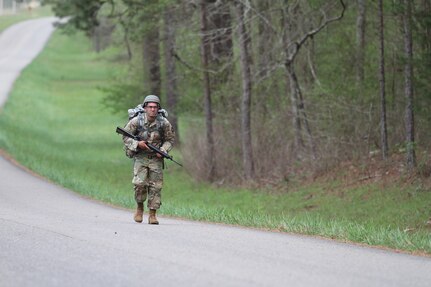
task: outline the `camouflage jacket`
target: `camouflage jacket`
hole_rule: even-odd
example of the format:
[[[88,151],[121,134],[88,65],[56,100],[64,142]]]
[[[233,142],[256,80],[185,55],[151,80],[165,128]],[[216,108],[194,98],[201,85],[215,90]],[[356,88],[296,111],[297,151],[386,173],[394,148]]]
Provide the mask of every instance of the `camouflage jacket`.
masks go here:
[[[149,122],[145,112],[140,120],[138,116],[131,119],[127,124],[124,129],[135,135],[139,136],[146,141],[158,147],[163,151],[168,152],[172,149],[175,138],[175,133],[172,126],[168,120],[164,117],[160,115],[157,116],[155,121]],[[142,154],[144,155],[154,153],[153,151],[142,150],[138,148],[138,141],[127,137],[123,137],[123,141],[127,149],[133,152],[137,152],[137,155]],[[141,125],[139,122],[141,119]]]

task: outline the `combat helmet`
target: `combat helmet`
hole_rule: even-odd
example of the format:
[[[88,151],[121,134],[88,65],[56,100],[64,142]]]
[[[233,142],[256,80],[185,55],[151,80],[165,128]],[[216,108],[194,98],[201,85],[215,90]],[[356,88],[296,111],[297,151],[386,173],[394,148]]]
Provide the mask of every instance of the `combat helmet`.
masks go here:
[[[154,95],[149,95],[147,96],[146,96],[143,103],[143,107],[145,107],[148,103],[152,102],[153,103],[157,103],[160,109],[161,105],[160,104],[160,100],[158,96]]]

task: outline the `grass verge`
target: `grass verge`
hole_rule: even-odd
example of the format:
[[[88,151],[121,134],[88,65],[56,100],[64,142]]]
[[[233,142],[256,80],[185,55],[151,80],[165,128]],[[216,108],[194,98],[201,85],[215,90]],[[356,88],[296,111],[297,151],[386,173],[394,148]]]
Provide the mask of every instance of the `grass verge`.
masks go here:
[[[116,116],[109,113],[102,105],[103,94],[99,88],[111,80],[110,74],[118,67],[103,56],[90,52],[90,44],[83,35],[66,36],[56,31],[43,52],[23,73],[16,83],[10,98],[0,114],[0,148],[5,150],[21,163],[41,175],[81,194],[130,209],[135,207],[131,182],[132,162],[123,155],[121,138],[114,132],[117,125],[124,125],[127,115]],[[383,189],[375,183],[342,190],[337,182],[300,186],[281,192],[259,190],[217,188],[208,184],[195,182],[185,171],[170,163],[165,173],[165,184],[161,214],[206,221],[217,222],[274,230],[314,235],[414,252],[431,254],[431,234],[426,222],[431,214],[431,192],[421,189],[417,186],[399,187],[394,184]]]

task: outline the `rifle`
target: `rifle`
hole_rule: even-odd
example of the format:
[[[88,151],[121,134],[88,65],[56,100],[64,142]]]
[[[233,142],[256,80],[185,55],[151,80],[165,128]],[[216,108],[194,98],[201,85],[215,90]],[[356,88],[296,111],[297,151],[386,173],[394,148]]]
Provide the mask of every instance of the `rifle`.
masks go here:
[[[123,129],[124,128],[117,127],[116,129],[116,133],[123,135],[123,136],[131,138],[138,141],[144,141],[149,148],[153,151],[159,154],[164,158],[166,158],[181,166],[182,167],[183,165],[173,159],[174,158],[167,153],[161,150],[155,146],[142,139],[141,137],[137,136],[134,135]]]

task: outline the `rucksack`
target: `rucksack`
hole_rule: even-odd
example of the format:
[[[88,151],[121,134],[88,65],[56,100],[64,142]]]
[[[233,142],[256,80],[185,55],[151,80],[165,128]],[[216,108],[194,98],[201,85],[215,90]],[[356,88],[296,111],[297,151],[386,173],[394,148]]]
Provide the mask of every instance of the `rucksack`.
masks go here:
[[[145,111],[142,105],[143,104],[141,104],[136,107],[132,109],[128,109],[129,122],[132,118],[133,118],[137,116],[141,113],[145,113]],[[168,118],[168,112],[164,109],[160,109],[158,112],[158,114],[166,118]]]

